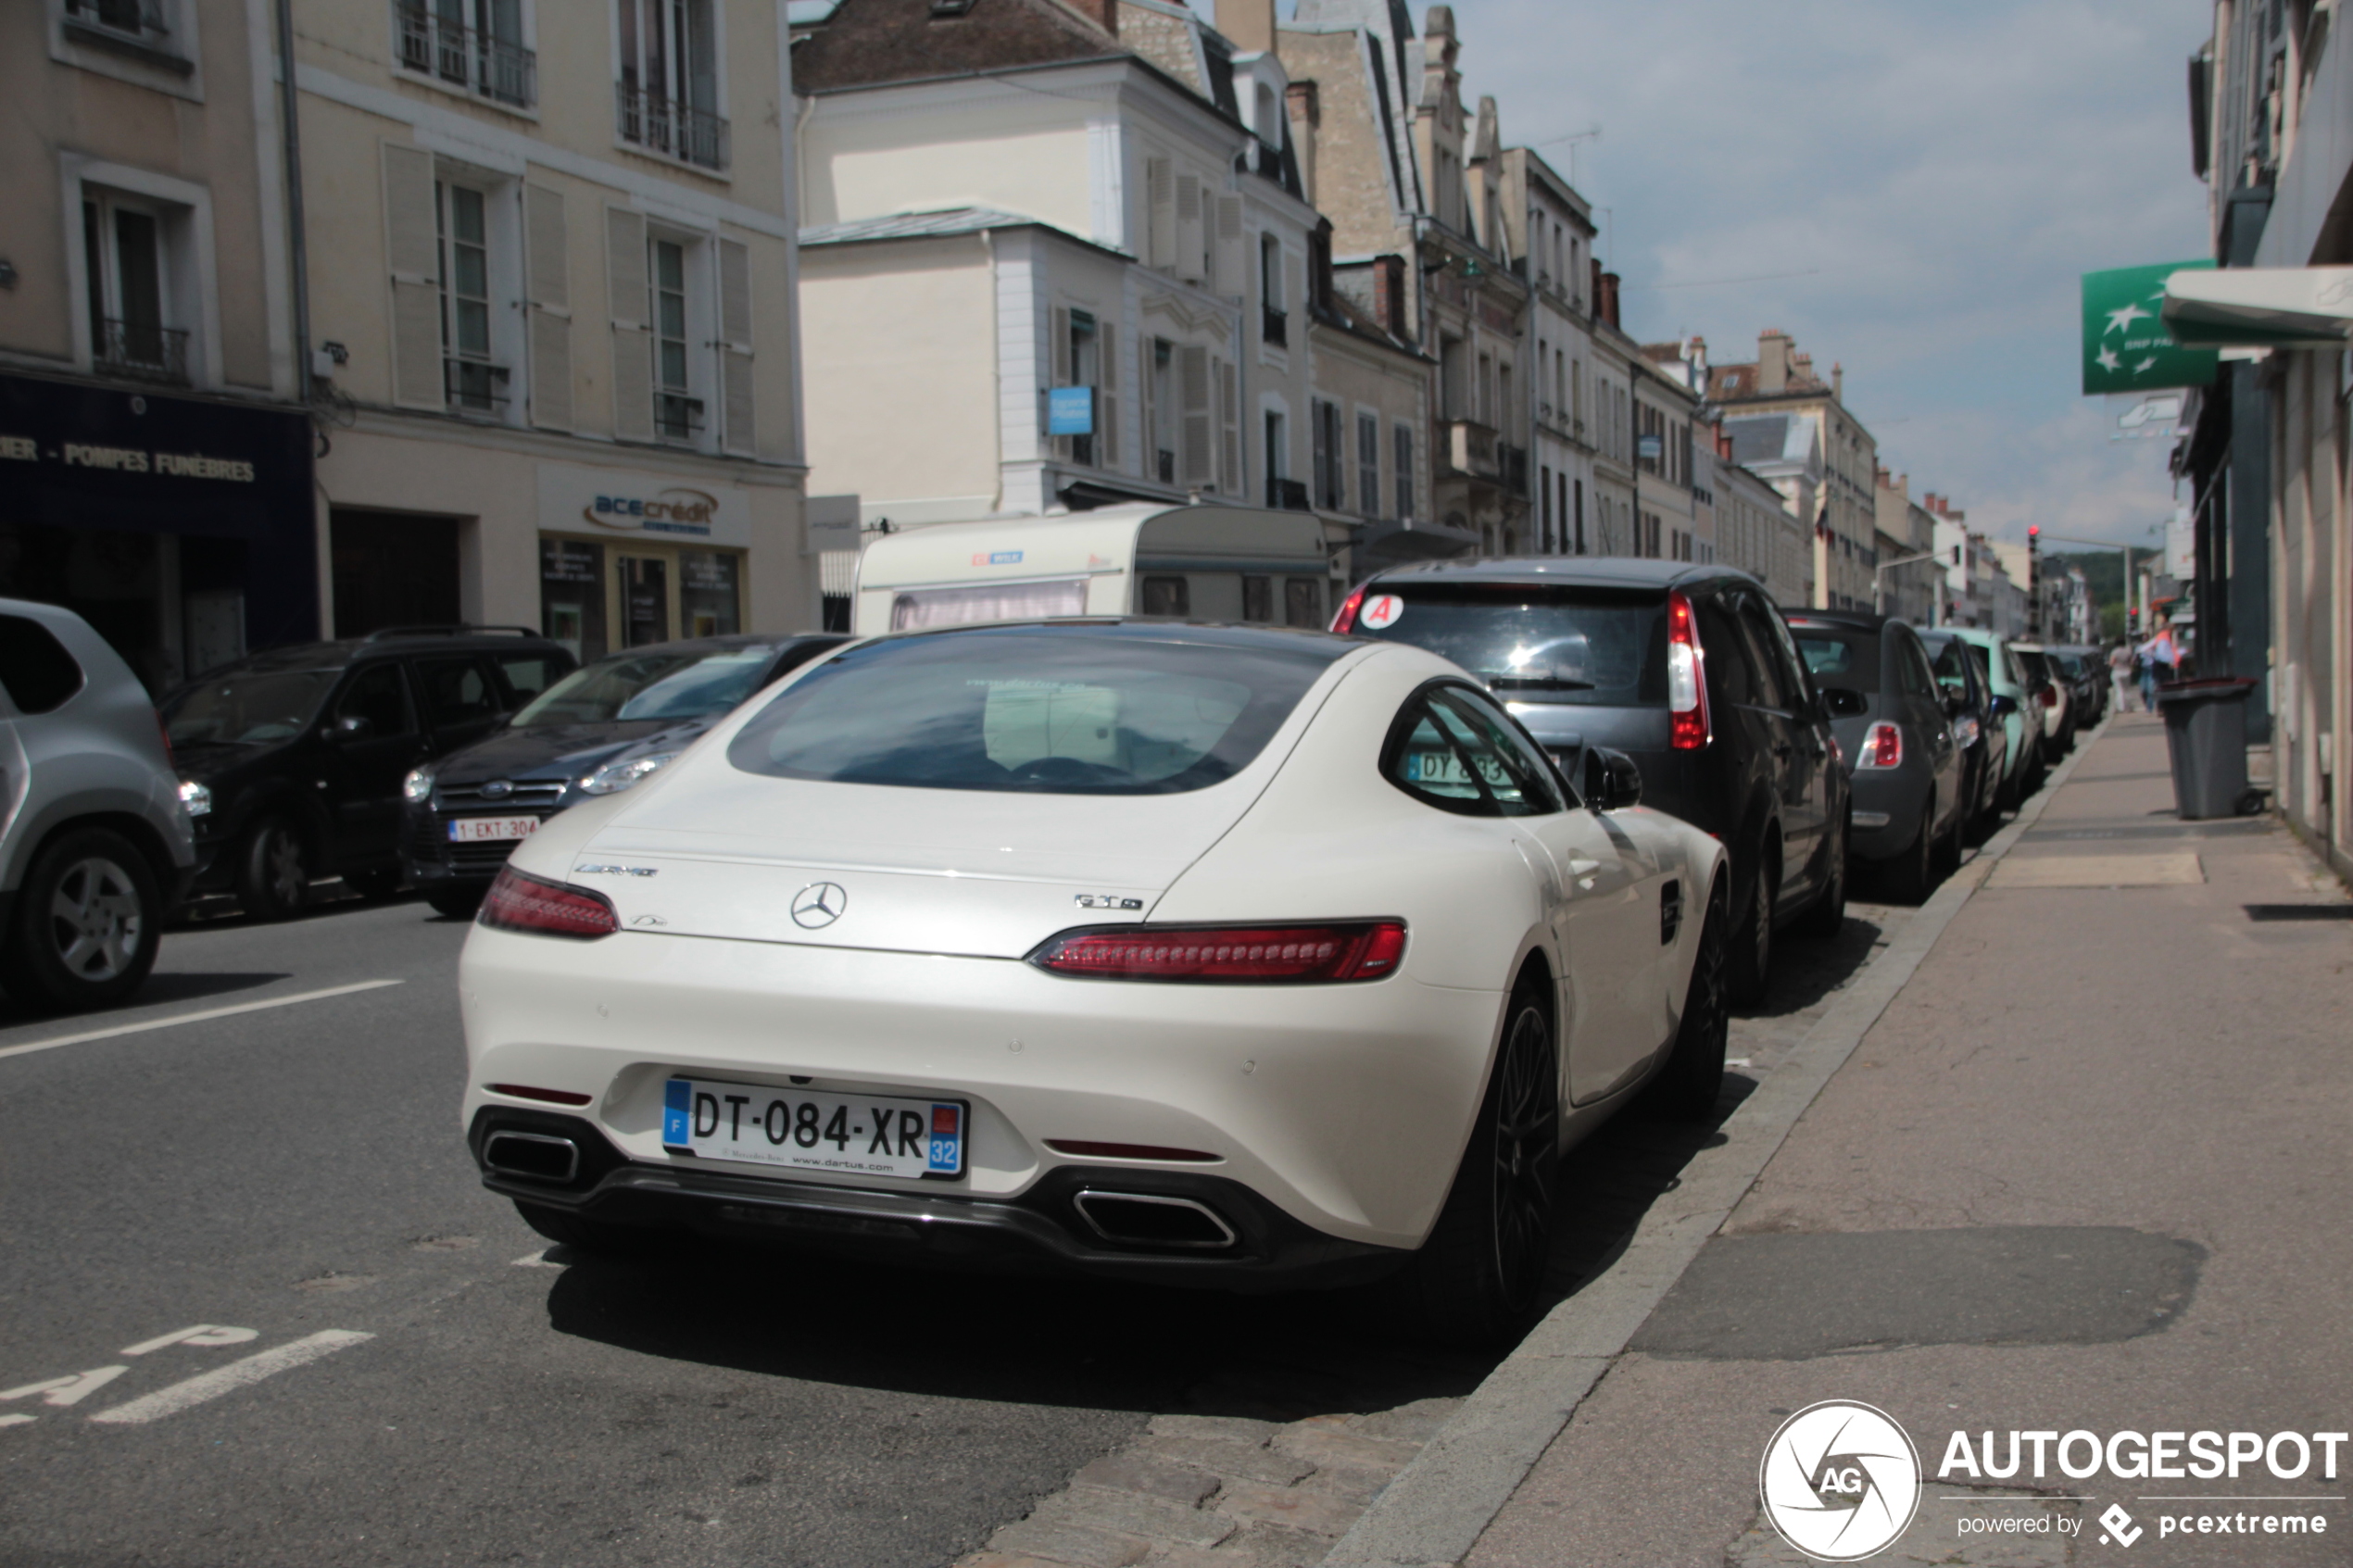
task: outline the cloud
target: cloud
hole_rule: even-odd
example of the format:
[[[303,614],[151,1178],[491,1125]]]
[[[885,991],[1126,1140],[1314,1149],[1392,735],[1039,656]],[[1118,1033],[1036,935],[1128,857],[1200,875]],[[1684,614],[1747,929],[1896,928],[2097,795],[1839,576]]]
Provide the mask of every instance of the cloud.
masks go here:
[[[2027,523],[2140,543],[2174,506],[2164,442],[2109,442],[2114,409],[2079,395],[2079,275],[2085,270],[2208,255],[2204,192],[2190,172],[2183,59],[2211,30],[2210,0],[1454,0],[1466,98],[1497,97],[1507,142],[1534,145],[1601,123],[1603,137],[1576,148],[1577,175],[1604,227],[1604,257],[1623,275],[1626,326],[1646,339],[1700,332],[1719,361],[1751,358],[1760,327],[1788,329],[1820,367],[1843,363],[1848,404],[1875,431],[1884,466],[1956,499],[1978,521],[2020,537]],[[1566,173],[1570,147],[1545,149]]]

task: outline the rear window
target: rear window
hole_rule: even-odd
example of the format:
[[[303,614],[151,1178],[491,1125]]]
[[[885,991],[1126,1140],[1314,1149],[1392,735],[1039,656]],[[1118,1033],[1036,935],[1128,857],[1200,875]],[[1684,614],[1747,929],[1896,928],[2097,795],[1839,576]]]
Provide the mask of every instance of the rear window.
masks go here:
[[[1378,583],[1365,604],[1367,616],[1384,592],[1401,601],[1377,628],[1359,620],[1359,635],[1421,646],[1474,673],[1494,692],[1518,701],[1616,707],[1663,705],[1667,699],[1665,595],[1656,591],[1465,583],[1420,584],[1392,589]]]
[[[1872,633],[1793,621],[1789,630],[1818,687],[1877,694],[1881,685],[1881,653],[1879,637]]]
[[[0,669],[9,698],[19,713],[30,716],[45,713],[58,708],[82,687],[84,674],[75,659],[46,626],[28,617],[0,614]]]
[[[743,771],[785,778],[938,789],[1092,795],[1176,793],[1215,784],[1250,764],[1345,644],[1274,633],[1238,639],[1146,634],[1115,625],[1056,631],[1029,625],[887,640],[858,646],[821,665],[770,703],[730,744],[729,760]]]

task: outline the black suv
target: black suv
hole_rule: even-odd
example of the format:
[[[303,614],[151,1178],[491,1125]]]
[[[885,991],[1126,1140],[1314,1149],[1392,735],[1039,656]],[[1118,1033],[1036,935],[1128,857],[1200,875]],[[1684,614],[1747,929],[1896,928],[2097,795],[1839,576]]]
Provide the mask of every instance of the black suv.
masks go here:
[[[837,633],[727,634],[639,646],[587,663],[544,692],[490,737],[410,774],[403,788],[407,812],[400,850],[405,872],[437,911],[451,916],[472,914],[517,844],[548,816],[583,801],[625,790],[665,765],[692,741],[757,692],[850,638]]]
[[[561,646],[521,628],[412,627],[384,629],[363,638],[269,650],[213,670],[172,693],[162,709],[196,834],[195,893],[233,893],[248,915],[270,920],[289,918],[307,903],[313,880],[334,874],[365,897],[387,896],[401,884],[398,848],[404,779],[416,766],[485,737],[512,713],[573,669],[577,660]]]
[[[1848,778],[1836,755],[1829,718],[1769,593],[1752,576],[1722,567],[1621,558],[1540,558],[1425,563],[1381,571],[1352,593],[1334,622],[1334,631],[1416,644],[1447,658],[1482,680],[1577,779],[1589,746],[1625,752],[1640,768],[1643,803],[1679,816],[1720,838],[1730,849],[1735,908],[1743,912],[1733,951],[1733,987],[1744,1001],[1758,998],[1768,976],[1775,928],[1801,921],[1809,934],[1834,935],[1844,920],[1849,812]]]

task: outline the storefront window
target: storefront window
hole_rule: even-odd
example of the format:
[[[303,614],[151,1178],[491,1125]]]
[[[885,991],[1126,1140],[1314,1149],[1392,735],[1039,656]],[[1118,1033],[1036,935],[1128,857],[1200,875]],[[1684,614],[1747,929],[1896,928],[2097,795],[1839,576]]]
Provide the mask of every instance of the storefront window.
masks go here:
[[[607,653],[604,547],[593,543],[555,539],[542,539],[542,596],[544,633],[585,663]]]
[[[681,616],[683,635],[697,637],[734,634],[741,630],[739,609],[738,557],[728,552],[681,551],[679,557],[681,583]]]
[[[620,558],[625,646],[639,646],[671,640],[668,597],[669,561],[665,558],[630,556]]]

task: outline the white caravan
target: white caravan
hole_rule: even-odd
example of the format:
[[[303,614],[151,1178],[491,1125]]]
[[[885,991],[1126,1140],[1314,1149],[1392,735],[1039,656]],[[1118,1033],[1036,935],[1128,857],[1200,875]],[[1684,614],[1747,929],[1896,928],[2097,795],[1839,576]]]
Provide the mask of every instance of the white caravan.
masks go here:
[[[1056,516],[931,525],[875,538],[859,562],[853,629],[860,635],[988,621],[1067,616],[1142,614],[1320,628],[1329,623],[1331,569],[1320,522],[1311,514],[1207,505],[1168,506],[1144,504]]]

